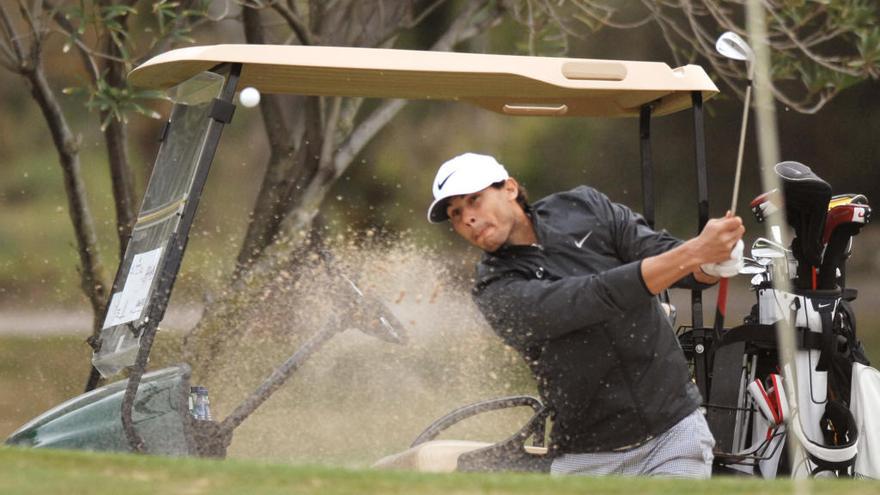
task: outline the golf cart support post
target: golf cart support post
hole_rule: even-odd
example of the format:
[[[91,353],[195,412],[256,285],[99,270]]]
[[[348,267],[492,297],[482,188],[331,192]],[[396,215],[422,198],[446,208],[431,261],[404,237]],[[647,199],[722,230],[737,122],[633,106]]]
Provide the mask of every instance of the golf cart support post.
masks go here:
[[[133,451],[142,451],[144,447],[131,422],[131,409],[157,327],[163,315],[183,254],[192,220],[223,126],[232,116],[232,97],[235,89],[251,86],[262,92],[306,95],[453,100],[467,102],[501,114],[516,116],[566,116],[639,117],[644,214],[653,227],[653,170],[650,153],[650,116],[662,116],[688,108],[693,108],[699,220],[698,231],[708,219],[708,192],[702,109],[704,100],[718,93],[718,89],[700,66],[689,65],[673,69],[664,63],[416,51],[405,50],[308,46],[218,45],[173,50],[150,59],[130,73],[129,80],[136,87],[169,90],[210,71],[224,78],[222,89],[205,119],[208,132],[201,149],[196,173],[180,212],[182,218],[170,238],[163,257],[155,262],[156,282],[149,286],[147,302],[136,318],[115,326],[106,323],[98,342],[93,343],[98,353],[110,332],[125,326],[137,348],[136,358],[130,348],[125,356],[114,356],[112,349],[103,348],[100,360],[113,362],[115,368],[130,367],[130,378],[122,408],[122,421]],[[116,278],[114,298],[126,290],[132,258],[147,254],[134,251],[130,241]],[[693,329],[703,328],[701,292],[692,292]],[[696,360],[697,383],[706,397],[706,357]],[[98,376],[94,368],[87,389],[94,388]],[[243,419],[229,419],[222,423],[232,428]],[[116,373],[113,369],[101,370],[107,377]]]

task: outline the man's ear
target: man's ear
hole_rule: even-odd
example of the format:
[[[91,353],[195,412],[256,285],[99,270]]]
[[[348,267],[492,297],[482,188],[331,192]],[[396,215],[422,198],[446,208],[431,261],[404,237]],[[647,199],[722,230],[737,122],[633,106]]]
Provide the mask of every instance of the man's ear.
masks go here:
[[[508,194],[509,198],[514,200],[518,197],[519,189],[518,183],[515,178],[509,177],[505,182],[504,189]]]

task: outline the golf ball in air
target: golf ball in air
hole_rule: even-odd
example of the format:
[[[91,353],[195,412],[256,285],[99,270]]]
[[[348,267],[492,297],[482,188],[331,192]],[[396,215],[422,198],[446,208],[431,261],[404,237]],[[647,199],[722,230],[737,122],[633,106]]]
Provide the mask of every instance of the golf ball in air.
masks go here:
[[[239,101],[243,106],[248,107],[254,107],[259,104],[260,100],[260,92],[256,88],[252,87],[246,87],[240,91],[239,96]]]

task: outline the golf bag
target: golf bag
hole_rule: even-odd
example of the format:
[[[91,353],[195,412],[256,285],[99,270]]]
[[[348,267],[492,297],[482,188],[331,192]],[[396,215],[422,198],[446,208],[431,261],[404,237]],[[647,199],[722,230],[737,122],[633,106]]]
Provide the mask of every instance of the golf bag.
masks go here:
[[[751,203],[758,220],[772,222],[775,213],[783,208],[794,234],[790,247],[783,246],[781,225],[771,225],[774,239],[757,239],[742,273],[752,274],[751,287],[758,299],[745,323],[713,337],[708,354],[709,380],[706,406],[707,420],[716,438],[716,472],[753,474],[769,478],[785,474],[795,477],[816,476],[878,476],[880,469],[880,441],[876,417],[865,413],[880,402],[880,374],[870,364],[856,335],[856,323],[851,304],[858,292],[846,286],[845,263],[851,252],[852,239],[869,220],[871,211],[866,198],[860,195],[831,196],[831,187],[803,164],[783,161],[775,169],[782,181],[785,200],[781,205],[773,192],[761,195]],[[795,329],[796,353],[793,370],[780,370],[775,324],[785,319]],[[785,389],[791,386],[781,376],[797,376],[797,404],[788,404]],[[786,434],[795,435],[804,451],[790,454],[785,444]],[[773,289],[773,279],[790,278],[794,290],[790,293]]]

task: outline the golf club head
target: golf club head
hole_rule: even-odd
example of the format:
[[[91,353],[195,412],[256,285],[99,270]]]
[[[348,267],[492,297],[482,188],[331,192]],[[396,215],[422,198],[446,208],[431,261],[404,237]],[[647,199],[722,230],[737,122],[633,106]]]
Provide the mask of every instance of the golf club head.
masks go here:
[[[830,218],[832,210],[837,206],[848,205],[864,205],[864,211],[854,213],[852,222],[866,224],[870,222],[871,211],[867,197],[862,194],[840,194],[832,197],[828,206],[829,213],[826,219],[826,231],[823,236],[823,241],[827,244],[834,229],[829,229],[829,224],[833,225],[836,220]],[[849,256],[851,250],[852,240],[850,240],[846,255]]]
[[[861,203],[834,201],[827,212],[822,240],[824,247],[819,273],[819,288],[824,289],[833,288],[840,284],[845,284],[845,277],[841,277],[845,270],[845,264],[852,251],[853,239],[870,220],[871,210],[866,198]]]
[[[780,197],[778,189],[773,189],[754,198],[750,203],[750,207],[758,223],[762,223],[781,209],[780,205],[781,203]]]
[[[754,59],[754,54],[747,42],[734,32],[728,31],[720,36],[716,41],[715,47],[717,52],[726,58],[750,62]]]
[[[766,272],[767,270],[766,266],[751,258],[744,257],[744,265],[742,269],[740,269],[739,273],[748,275],[761,274]]]
[[[809,285],[811,268],[820,266],[824,246],[822,240],[829,203],[831,199],[831,185],[820,177],[808,166],[800,162],[787,160],[777,163],[774,167],[774,171],[781,181],[784,200],[783,206],[787,223],[794,231],[794,238],[791,245],[793,257],[798,262],[799,268],[798,282],[804,286]]]
[[[862,194],[840,194],[832,196],[828,206],[829,210],[836,206],[848,204],[867,205],[869,204],[867,197]]]
[[[782,254],[777,256],[772,255],[770,256],[777,257],[781,257],[787,254],[791,251],[781,244],[768,239],[763,237],[758,237],[753,243],[751,247],[753,256],[756,258],[759,257],[753,252],[757,249],[768,249],[777,252]]]
[[[853,225],[856,234],[863,225],[868,223],[871,215],[871,207],[865,204],[853,204],[852,203],[838,205],[830,208],[826,216],[826,221],[823,236],[823,244],[827,244],[833,232],[837,229],[846,225]]]
[[[763,264],[762,262],[767,259],[784,258],[785,254],[781,252],[771,248],[753,248],[751,252],[752,256],[757,259],[759,264]]]
[[[338,274],[354,292],[354,298],[350,314],[357,323],[354,327],[367,334],[386,342],[398,344],[405,344],[408,340],[402,324],[398,320],[382,301],[377,298],[366,295],[353,281],[343,274]]]
[[[789,252],[787,251],[791,251],[780,243],[781,242],[771,240],[764,237],[757,237],[753,243],[753,247],[771,247],[775,248],[779,250]]]

